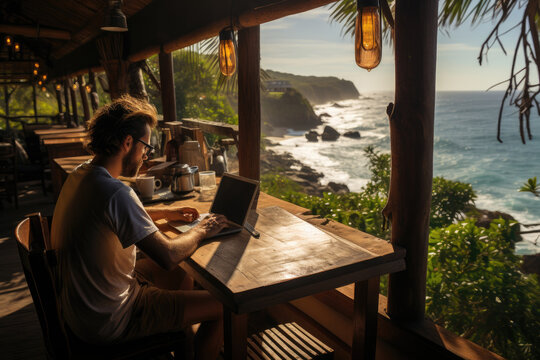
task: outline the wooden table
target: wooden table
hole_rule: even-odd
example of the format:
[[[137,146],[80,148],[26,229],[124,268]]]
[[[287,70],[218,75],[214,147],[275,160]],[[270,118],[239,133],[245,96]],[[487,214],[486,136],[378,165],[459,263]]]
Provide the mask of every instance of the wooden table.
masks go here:
[[[354,324],[352,359],[375,359],[379,287],[379,276],[405,270],[405,250],[373,236],[333,221],[306,214],[306,209],[260,192],[256,213],[251,214],[249,221],[262,235],[259,239],[252,238],[245,230],[238,234],[222,237],[203,243],[191,257],[180,265],[185,270],[224,304],[225,336],[225,353],[227,359],[245,359],[247,350],[247,313],[349,284],[355,283]],[[90,158],[82,156],[53,160],[66,177],[74,167]],[[172,205],[196,207],[201,213],[208,212],[212,201],[205,201],[195,192],[196,197],[177,202]],[[157,225],[166,236],[173,237],[179,234],[163,220],[158,220]]]
[[[249,221],[261,234],[259,239],[252,238],[246,231],[204,243],[190,258],[181,264],[182,268],[224,304],[225,336],[225,359],[245,359],[247,349],[247,313],[349,284],[355,283],[354,324],[352,359],[375,359],[379,286],[379,276],[405,269],[405,250],[393,246],[385,241],[338,223],[310,215],[303,215],[305,209],[265,194],[261,192],[256,213],[252,214]],[[201,212],[208,212],[211,202],[201,202],[197,197],[175,203],[179,205],[196,207]],[[165,222],[157,223],[161,230],[170,237],[177,235]]]
[[[89,133],[86,131],[78,131],[76,132],[59,133],[43,134],[39,135],[40,141],[44,142],[42,141],[49,139],[58,139],[79,138],[84,138],[89,136]]]
[[[39,137],[42,135],[59,134],[63,134],[77,132],[85,131],[86,130],[84,127],[80,126],[79,127],[71,128],[56,128],[40,129],[34,130],[34,133]]]

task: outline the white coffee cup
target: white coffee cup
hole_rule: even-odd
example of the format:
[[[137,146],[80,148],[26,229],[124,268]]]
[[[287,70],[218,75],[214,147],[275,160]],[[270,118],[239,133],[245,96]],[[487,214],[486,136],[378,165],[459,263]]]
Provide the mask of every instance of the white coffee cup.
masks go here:
[[[151,198],[156,190],[162,187],[162,183],[160,179],[155,179],[154,176],[141,176],[136,178],[136,182],[137,188],[139,192],[143,198]]]

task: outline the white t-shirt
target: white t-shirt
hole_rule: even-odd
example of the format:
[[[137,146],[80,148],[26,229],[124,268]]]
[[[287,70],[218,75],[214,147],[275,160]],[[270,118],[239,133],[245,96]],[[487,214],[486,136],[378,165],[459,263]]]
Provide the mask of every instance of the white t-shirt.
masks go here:
[[[139,285],[134,276],[136,256],[135,243],[158,230],[133,190],[111,176],[105,168],[84,163],[70,174],[62,189],[55,208],[51,232],[52,246],[58,250],[61,311],[67,325],[80,338],[88,342],[96,343],[113,341],[122,334],[130,318],[132,306],[139,290]]]

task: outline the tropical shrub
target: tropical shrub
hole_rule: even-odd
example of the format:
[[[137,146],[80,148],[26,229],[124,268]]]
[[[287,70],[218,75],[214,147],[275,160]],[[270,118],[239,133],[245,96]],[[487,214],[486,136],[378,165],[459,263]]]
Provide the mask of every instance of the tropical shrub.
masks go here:
[[[426,314],[434,321],[450,330],[506,357],[513,359],[540,359],[540,343],[538,339],[540,332],[540,286],[536,275],[524,275],[519,270],[521,259],[515,255],[508,239],[516,222],[499,219],[492,222],[489,228],[476,227],[472,219],[431,231],[429,244],[427,280]]]

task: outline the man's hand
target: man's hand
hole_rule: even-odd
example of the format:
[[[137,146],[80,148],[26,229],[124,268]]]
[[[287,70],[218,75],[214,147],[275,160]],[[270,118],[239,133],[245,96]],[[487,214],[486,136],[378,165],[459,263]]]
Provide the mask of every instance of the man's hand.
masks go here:
[[[207,238],[217,234],[224,228],[228,226],[228,221],[224,215],[215,214],[211,214],[202,220],[198,225],[193,228],[193,230],[197,229],[197,230],[206,232],[204,238]]]
[[[155,221],[164,218],[169,221],[182,221],[190,223],[196,220],[199,216],[199,212],[195,208],[175,206],[157,207],[153,206],[146,209],[151,218]]]

